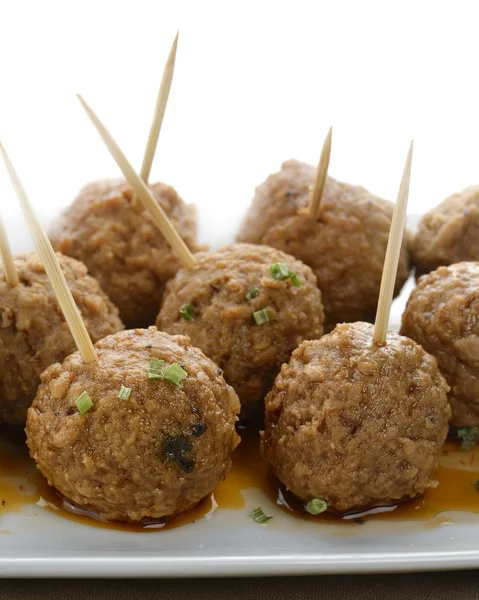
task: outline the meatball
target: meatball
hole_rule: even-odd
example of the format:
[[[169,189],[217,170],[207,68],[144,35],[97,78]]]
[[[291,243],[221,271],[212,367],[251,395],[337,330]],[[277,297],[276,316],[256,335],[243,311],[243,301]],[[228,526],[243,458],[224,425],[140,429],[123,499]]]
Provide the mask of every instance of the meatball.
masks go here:
[[[306,210],[316,171],[314,167],[295,160],[289,160],[283,164],[280,172],[272,175],[258,187],[250,209],[237,237],[237,241],[269,245],[293,255],[311,267],[316,276],[322,293],[328,331],[338,322],[362,320],[373,321],[375,315],[394,204],[374,196],[363,188],[342,183],[328,177],[324,190],[323,205],[318,219],[311,218]],[[409,234],[406,234],[400,258],[394,295],[398,294],[409,275]]]
[[[167,335],[151,327],[146,330],[125,331],[105,338],[96,344],[98,362],[85,364],[77,351],[62,363],[53,365],[42,374],[42,384],[27,417],[26,435],[31,455],[51,486],[79,506],[94,511],[105,519],[127,521],[167,517],[186,511],[212,492],[231,465],[230,454],[240,440],[234,428],[240,403],[233,389],[226,384],[216,365],[199,350],[191,346],[188,337]],[[149,378],[149,366],[153,357],[167,366],[180,365],[188,375],[177,384],[165,378]],[[87,413],[80,414],[75,401],[86,391],[94,405]],[[118,397],[123,385],[132,391],[125,401]]]
[[[179,260],[148,213],[139,202],[137,207],[132,206],[132,188],[122,180],[107,180],[92,183],[83,188],[73,203],[53,225],[49,236],[55,249],[84,262],[93,276],[97,278],[105,291],[120,309],[120,316],[128,328],[152,325],[158,312],[166,281],[172,278],[181,265]],[[194,206],[185,204],[173,188],[161,183],[150,185],[150,190],[192,252],[199,249],[196,243],[196,212]]]
[[[416,267],[416,276],[428,273],[440,266],[445,266],[464,261],[479,260],[479,186],[471,186],[459,193],[454,194],[423,216],[419,223],[418,230],[413,242],[413,261]]]
[[[157,320],[158,328],[174,334],[188,334],[195,345],[202,349],[224,372],[225,379],[238,393],[242,406],[241,418],[254,419],[263,413],[263,396],[270,388],[281,366],[301,341],[320,337],[323,332],[323,310],[320,292],[316,285],[316,279],[310,268],[283,252],[264,246],[233,243],[214,252],[197,254],[197,266],[192,270],[181,269],[167,285],[163,304]],[[189,307],[190,313],[184,313],[185,307]],[[275,272],[275,267],[284,274]]]
[[[0,270],[0,421],[15,427],[24,427],[27,410],[31,404],[40,383],[40,374],[51,364],[62,360],[77,348],[63,316],[41,261],[36,253],[31,252],[16,256],[15,266],[20,282],[17,286],[11,287],[6,281],[4,272]],[[58,260],[92,340],[96,341],[123,328],[117,309],[104,293],[95,279],[89,276],[85,264],[57,253]]]
[[[448,387],[437,366],[436,360],[413,341],[388,331],[386,346],[379,346],[373,343],[373,326],[367,323],[339,324],[333,332],[316,341],[305,341],[293,354],[290,362],[283,367],[266,399],[266,423],[262,438],[262,454],[271,464],[279,480],[305,503],[316,498],[325,499],[330,510],[343,513],[388,504],[420,494],[427,488],[436,486],[435,476],[441,447],[446,438],[450,413],[446,394]]]
[[[450,387],[449,398],[452,410],[452,423],[457,426],[479,426],[479,262],[463,262],[447,267],[443,266],[419,279],[418,285],[412,292],[402,319],[401,333],[420,343],[427,351],[436,357],[440,368]]]

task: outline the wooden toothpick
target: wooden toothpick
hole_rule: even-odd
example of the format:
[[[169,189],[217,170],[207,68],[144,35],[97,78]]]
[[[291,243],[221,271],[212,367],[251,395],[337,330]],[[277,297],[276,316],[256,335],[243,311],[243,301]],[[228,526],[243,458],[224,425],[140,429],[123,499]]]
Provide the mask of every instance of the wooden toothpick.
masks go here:
[[[94,362],[97,357],[94,347],[72,295],[49,240],[31,205],[21,182],[1,142],[0,147],[11,182],[16,193],[39,255],[71,333],[84,362],[89,363]]]
[[[173,42],[163,73],[155,108],[154,114],[150,129],[146,148],[141,168],[140,175],[145,184],[148,184],[150,174],[159,136],[161,129],[171,87],[174,72],[179,32],[178,31]]]
[[[154,220],[162,233],[170,245],[175,251],[182,262],[187,268],[191,268],[195,266],[196,260],[191,252],[170,221],[159,204],[155,200],[145,183],[135,171],[119,147],[103,124],[94,112],[80,95],[77,95],[84,109],[96,128],[108,149],[122,171],[125,178],[131,186],[134,192],[139,198]]]
[[[397,272],[400,256],[402,242],[406,223],[407,209],[411,171],[413,147],[413,142],[411,142],[405,165],[391,224],[387,248],[383,270],[376,318],[374,330],[374,342],[379,345],[385,344]]]
[[[332,142],[332,127],[331,127],[324,141],[317,169],[315,183],[309,201],[309,207],[308,205],[309,214],[312,218],[316,218],[319,216],[322,204],[323,193],[328,171],[330,159]]]
[[[19,285],[19,278],[15,266],[13,257],[3,220],[0,216],[0,253],[3,263],[6,282],[12,287]]]

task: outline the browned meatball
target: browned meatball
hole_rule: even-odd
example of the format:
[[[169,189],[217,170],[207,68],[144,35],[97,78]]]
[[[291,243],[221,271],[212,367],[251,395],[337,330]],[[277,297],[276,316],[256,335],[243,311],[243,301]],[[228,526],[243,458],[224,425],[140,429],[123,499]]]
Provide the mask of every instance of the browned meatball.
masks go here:
[[[266,399],[266,425],[262,440],[262,453],[271,464],[279,480],[299,498],[306,502],[316,498],[325,500],[330,510],[343,512],[383,505],[414,496],[438,484],[434,479],[441,447],[446,438],[450,413],[446,394],[448,387],[437,366],[436,360],[410,339],[388,331],[386,346],[378,346],[373,343],[373,326],[365,323],[339,324],[333,332],[316,341],[304,342],[293,354],[290,362],[283,367]]]
[[[319,287],[322,293],[326,317],[326,328],[331,329],[337,322],[361,320],[374,321],[384,260],[393,212],[393,204],[372,195],[362,187],[340,183],[328,176],[324,192],[324,203],[318,219],[311,219],[306,210],[316,171],[314,167],[295,160],[289,160],[283,164],[280,172],[272,175],[258,187],[250,209],[237,237],[238,241],[270,245],[293,255],[311,267],[317,278]],[[401,254],[395,290],[396,296],[409,275],[409,234],[406,234]]]
[[[50,484],[66,497],[81,507],[95,511],[105,519],[130,521],[171,516],[191,508],[212,491],[231,465],[230,454],[240,440],[235,430],[236,415],[239,410],[238,398],[231,387],[226,384],[216,365],[183,336],[170,336],[151,327],[147,330],[126,331],[103,339],[96,346],[98,361],[92,364],[85,364],[78,353],[71,354],[62,364],[54,364],[44,372],[37,396],[28,413],[26,432],[31,455]],[[187,375],[178,385],[164,378],[149,378],[149,367],[152,357],[165,362],[164,366],[181,365]],[[94,406],[83,415],[79,413],[75,400],[86,390]],[[118,397],[122,385],[132,390],[127,400]]]
[[[27,410],[31,404],[40,383],[40,374],[51,364],[62,360],[77,348],[66,323],[40,259],[34,252],[16,256],[15,265],[20,281],[19,285],[12,287],[6,282],[4,271],[0,270],[0,421],[15,427],[24,427]],[[123,328],[117,309],[104,293],[95,279],[89,276],[85,264],[57,253],[59,262],[92,340],[96,341]]]
[[[97,278],[105,291],[120,309],[120,315],[127,328],[148,326],[154,323],[160,304],[166,281],[173,277],[180,266],[180,262],[152,219],[139,202],[137,208],[132,206],[132,190],[128,184],[120,180],[106,180],[89,184],[82,189],[73,203],[52,226],[50,237],[55,249],[84,262],[93,276]],[[199,249],[196,243],[196,212],[193,205],[186,205],[173,188],[161,183],[150,185],[151,191],[179,233],[193,252]]]
[[[402,319],[401,333],[415,340],[436,357],[440,368],[450,387],[449,398],[452,410],[452,423],[457,426],[471,427],[479,425],[479,262],[464,262],[446,267],[442,267],[420,278],[417,286],[412,292]]]
[[[163,305],[157,320],[158,328],[169,332],[189,335],[193,344],[199,347],[223,369],[226,381],[236,389],[241,401],[243,418],[254,418],[263,413],[263,397],[270,387],[282,364],[301,341],[320,337],[323,332],[323,310],[320,292],[316,285],[316,279],[310,268],[289,255],[269,247],[244,244],[227,245],[214,252],[197,254],[197,267],[192,270],[182,269],[167,285]],[[269,268],[277,263],[282,264],[299,278],[295,285],[291,278],[274,279]],[[184,319],[179,310],[185,305],[191,305],[191,320]],[[268,320],[261,323],[265,315]]]
[[[454,194],[423,216],[419,223],[418,230],[413,243],[413,260],[416,267],[417,276],[430,272],[440,266],[445,266],[463,261],[479,260],[479,186],[471,186],[459,193]]]

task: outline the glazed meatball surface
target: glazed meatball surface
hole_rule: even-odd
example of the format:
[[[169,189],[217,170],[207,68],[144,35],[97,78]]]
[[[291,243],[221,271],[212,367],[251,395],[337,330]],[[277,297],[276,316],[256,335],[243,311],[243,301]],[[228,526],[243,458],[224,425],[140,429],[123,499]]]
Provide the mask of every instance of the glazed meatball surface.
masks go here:
[[[387,504],[422,493],[426,488],[438,485],[434,479],[441,447],[446,438],[450,411],[446,394],[448,387],[437,366],[436,360],[413,341],[388,331],[386,346],[378,346],[373,343],[373,326],[367,323],[339,324],[333,331],[319,340],[303,342],[293,354],[290,362],[283,367],[266,399],[266,424],[262,439],[262,454],[271,464],[279,480],[299,498],[306,502],[315,498],[325,499],[330,510],[342,512]]]
[[[402,319],[401,333],[415,340],[436,357],[440,368],[450,386],[449,399],[452,410],[452,423],[457,426],[479,426],[479,262],[463,262],[446,267],[442,267],[420,278],[417,286],[412,292]]]
[[[237,237],[238,241],[270,245],[294,256],[311,267],[317,278],[318,286],[322,292],[327,329],[331,329],[337,322],[362,320],[374,321],[383,266],[393,211],[393,204],[374,196],[361,187],[340,183],[329,176],[325,185],[322,210],[318,219],[311,218],[306,211],[317,168],[295,160],[289,160],[283,164],[280,172],[272,175],[257,188],[251,207]],[[409,275],[409,236],[407,232],[401,253],[395,289],[396,296]]]
[[[179,260],[140,201],[137,208],[132,206],[132,188],[122,180],[106,180],[89,184],[83,188],[71,206],[67,208],[52,226],[50,237],[55,249],[84,262],[93,276],[97,278],[105,291],[120,309],[120,315],[127,328],[153,325],[158,312],[166,281],[172,278],[181,265]],[[160,182],[149,186],[152,193],[192,252],[199,249],[196,243],[196,211],[194,205],[186,205],[173,188]]]
[[[471,186],[462,191],[451,196],[423,216],[419,223],[418,230],[413,243],[413,260],[416,267],[417,276],[428,273],[440,266],[447,266],[458,262],[479,260],[479,186]]]
[[[235,431],[236,414],[239,410],[238,398],[231,387],[227,385],[214,364],[184,336],[170,336],[151,327],[147,330],[131,330],[107,337],[96,344],[98,362],[85,364],[78,353],[71,354],[62,364],[55,364],[46,370],[36,398],[28,413],[26,432],[31,455],[50,484],[79,506],[96,511],[105,519],[129,521],[170,516],[191,508],[212,491],[231,465],[230,454],[240,440]],[[169,364],[178,363],[188,373],[179,386],[163,379],[148,378],[149,366],[152,356]],[[85,390],[91,398],[94,406],[82,416],[74,402]],[[128,400],[120,400],[118,395],[122,385],[132,389]]]
[[[173,334],[188,334],[193,342],[223,370],[226,381],[236,389],[241,401],[243,418],[255,418],[263,413],[263,396],[270,388],[281,366],[301,341],[320,337],[323,332],[323,310],[320,292],[316,285],[316,279],[311,269],[291,256],[270,247],[245,244],[232,244],[213,252],[197,254],[197,266],[191,270],[183,269],[168,283],[162,307],[157,322],[158,328]],[[282,280],[273,279],[269,267],[276,263],[285,264],[299,279],[300,286],[296,287],[290,279]],[[193,320],[187,320],[179,313],[183,305],[191,305]],[[269,320],[261,324],[256,323],[254,313],[265,309]],[[245,295],[255,290],[258,294],[248,300]]]
[[[62,360],[77,348],[66,323],[41,261],[36,253],[30,252],[15,257],[15,267],[21,283],[13,288],[6,282],[4,272],[0,270],[0,421],[15,427],[24,427],[27,410],[32,402],[40,382],[40,374],[51,364]],[[104,293],[95,279],[89,276],[85,264],[57,253],[60,265],[93,342],[124,328],[117,309]]]

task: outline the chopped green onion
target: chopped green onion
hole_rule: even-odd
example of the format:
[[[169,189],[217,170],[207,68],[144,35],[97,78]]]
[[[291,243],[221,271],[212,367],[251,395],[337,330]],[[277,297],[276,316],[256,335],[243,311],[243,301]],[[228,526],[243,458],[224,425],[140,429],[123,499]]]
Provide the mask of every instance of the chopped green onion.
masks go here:
[[[251,288],[253,289],[249,290],[245,296],[246,301],[247,300],[250,300],[258,296],[260,290],[258,289],[260,288]]]
[[[457,436],[461,441],[460,450],[467,451],[472,450],[476,444],[479,439],[479,427],[469,427],[467,428],[461,428],[457,430]]]
[[[150,362],[148,374],[149,378],[159,379],[163,378],[162,373],[165,363],[164,361],[153,357]]]
[[[181,381],[189,374],[177,363],[172,363],[163,369],[162,374],[163,378],[177,386],[182,387]]]
[[[273,518],[272,516],[267,516],[259,506],[258,508],[257,508],[251,512],[251,518],[256,522],[260,524],[264,524]]]
[[[81,395],[76,399],[75,403],[81,415],[83,415],[87,412],[93,407],[93,403],[89,395],[86,391],[83,391]]]
[[[272,278],[276,280],[291,280],[293,286],[297,287],[301,287],[301,281],[297,274],[291,271],[288,266],[283,263],[274,263],[270,265],[269,270]]]
[[[120,391],[118,395],[118,398],[121,400],[125,400],[125,401],[129,399],[131,392],[131,388],[126,387],[122,385]]]
[[[296,273],[292,272],[290,274],[290,279],[294,287],[301,287],[301,281],[299,277]]]
[[[328,506],[326,502],[324,500],[315,498],[315,499],[310,500],[307,504],[307,511],[312,515],[317,515],[322,513],[326,511]]]
[[[288,266],[283,263],[274,263],[269,266],[270,273],[272,278],[278,280],[285,280],[289,279],[290,273]]]
[[[257,325],[260,325],[265,323],[269,321],[268,309],[264,308],[253,313],[253,316],[255,321]]]
[[[182,317],[187,321],[194,321],[194,312],[193,308],[191,304],[185,304],[181,306],[179,311]]]

